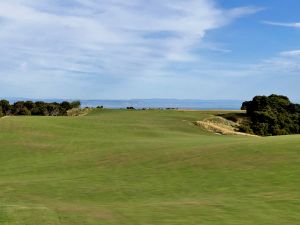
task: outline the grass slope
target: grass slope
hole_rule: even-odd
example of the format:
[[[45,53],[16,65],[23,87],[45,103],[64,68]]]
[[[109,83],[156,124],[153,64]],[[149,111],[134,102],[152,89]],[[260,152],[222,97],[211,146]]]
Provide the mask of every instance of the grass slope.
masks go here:
[[[213,112],[141,111],[105,110],[91,113],[86,117],[13,117],[0,119],[0,224],[8,225],[157,225],[255,225],[298,224],[300,219],[300,136],[270,137],[266,138],[231,136],[220,136],[207,133],[191,123],[208,117]]]

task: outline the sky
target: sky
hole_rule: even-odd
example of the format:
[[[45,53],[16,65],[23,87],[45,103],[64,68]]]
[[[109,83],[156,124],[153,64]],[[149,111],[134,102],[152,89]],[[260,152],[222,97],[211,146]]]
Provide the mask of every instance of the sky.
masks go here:
[[[158,98],[199,99],[211,100],[216,99],[250,99],[256,95],[283,94],[300,103],[300,1],[294,0],[130,0],[0,0],[0,97],[91,99],[135,99]]]

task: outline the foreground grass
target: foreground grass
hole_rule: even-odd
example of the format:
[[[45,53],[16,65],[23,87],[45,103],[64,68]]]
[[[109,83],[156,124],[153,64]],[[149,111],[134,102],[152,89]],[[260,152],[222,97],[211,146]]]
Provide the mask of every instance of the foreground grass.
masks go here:
[[[221,136],[210,134],[193,125],[192,122],[208,117],[213,112],[142,111],[105,110],[91,113],[83,117],[13,117],[0,119],[0,224],[9,225],[153,225],[157,224],[162,225],[255,225],[298,224],[300,219],[300,136],[292,136],[261,138],[253,137]]]

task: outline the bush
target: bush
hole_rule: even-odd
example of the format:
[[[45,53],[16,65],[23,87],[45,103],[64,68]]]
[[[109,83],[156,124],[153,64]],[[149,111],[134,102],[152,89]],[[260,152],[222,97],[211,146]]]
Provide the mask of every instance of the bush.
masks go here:
[[[2,113],[5,115],[9,114],[11,109],[11,107],[10,103],[6,100],[1,100],[0,102],[0,106],[2,110]]]
[[[248,133],[252,133],[263,136],[279,135],[298,134],[300,133],[300,105],[291,103],[289,99],[285,96],[277,95],[271,95],[269,96],[258,96],[254,97],[252,101],[244,102],[241,108],[246,110],[247,114],[250,118],[251,122],[243,127],[241,129]]]
[[[51,103],[47,103],[42,101],[35,102],[29,101],[20,101],[16,102],[12,105],[6,100],[1,100],[0,103],[0,118],[1,116],[10,115],[16,115],[14,116],[23,115],[45,116],[62,116],[67,115],[67,111],[74,108],[78,108],[80,107],[80,103],[79,101],[69,102],[65,101],[61,103],[57,103],[55,102]]]
[[[0,107],[0,117],[3,117],[4,116],[3,111],[1,105]]]
[[[22,108],[17,112],[19,113],[15,115],[31,116],[29,115],[31,115],[31,111],[29,110],[25,107],[23,108]]]

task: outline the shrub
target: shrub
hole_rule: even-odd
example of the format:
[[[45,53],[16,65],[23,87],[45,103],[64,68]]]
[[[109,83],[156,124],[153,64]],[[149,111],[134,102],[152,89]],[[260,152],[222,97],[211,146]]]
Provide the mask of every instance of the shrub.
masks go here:
[[[0,103],[0,117],[2,116],[9,115],[13,115],[17,116],[19,115],[50,116],[60,116],[67,115],[67,111],[74,108],[79,108],[80,106],[80,102],[78,101],[71,102],[71,103],[66,101],[61,103],[55,103],[57,102],[49,103],[48,103],[41,101],[34,102],[30,101],[20,101],[16,102],[12,105],[6,100],[1,100]]]
[[[245,126],[241,129],[249,133],[253,132],[258,135],[264,136],[279,135],[296,134],[300,133],[300,125],[299,121],[300,115],[300,105],[291,103],[289,99],[285,96],[277,95],[271,95],[269,96],[258,96],[254,97],[252,101],[244,102],[241,108],[246,110],[247,114],[250,118],[250,123]]]

